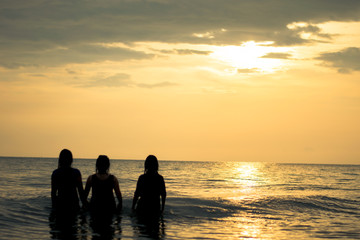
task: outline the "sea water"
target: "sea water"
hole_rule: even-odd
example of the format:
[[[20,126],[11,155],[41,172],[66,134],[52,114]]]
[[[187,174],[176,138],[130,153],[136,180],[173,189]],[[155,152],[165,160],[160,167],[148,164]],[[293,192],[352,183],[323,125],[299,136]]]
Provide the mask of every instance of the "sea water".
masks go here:
[[[113,217],[106,228],[101,231],[92,223],[90,215],[86,211],[82,211],[69,221],[67,226],[59,225],[52,215],[50,192],[50,175],[57,166],[57,158],[28,158],[0,157],[0,239],[314,239],[318,238],[360,239],[360,165],[273,164],[269,163],[234,162],[207,162],[159,161],[160,167],[159,172],[165,179],[167,191],[166,207],[162,217],[151,226],[140,222],[130,208],[138,176],[143,173],[143,161],[133,160],[111,160],[110,172],[118,177],[123,198],[123,211]],[[95,172],[95,159],[75,159],[73,166],[81,171],[84,184],[88,176]]]

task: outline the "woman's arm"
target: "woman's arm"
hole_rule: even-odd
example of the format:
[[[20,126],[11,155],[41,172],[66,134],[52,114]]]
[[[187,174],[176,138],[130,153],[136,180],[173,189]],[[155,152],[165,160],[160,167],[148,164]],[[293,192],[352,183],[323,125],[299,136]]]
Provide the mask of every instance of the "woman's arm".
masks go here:
[[[85,188],[84,195],[85,199],[87,199],[92,185],[92,175],[90,175],[87,180]]]
[[[166,197],[166,191],[165,182],[163,178],[162,177],[161,195],[160,193],[161,197],[162,204],[161,207],[161,212],[163,212],[165,207]]]
[[[118,179],[114,176],[114,189],[116,196],[118,200],[118,204],[117,209],[120,210],[122,209],[122,196],[119,185]]]
[[[76,180],[76,183],[78,191],[83,207],[87,206],[87,194],[85,197],[85,194],[83,186],[81,174],[80,173]]]
[[[56,202],[57,196],[58,186],[57,186],[54,174],[54,172],[51,177],[51,194],[52,206],[55,207],[56,207],[56,204],[57,200]]]
[[[137,191],[135,191],[132,204],[132,210],[135,210],[135,207],[138,200],[139,196],[136,192]]]
[[[140,188],[141,182],[140,184],[141,180],[141,178],[140,176],[137,182],[136,189],[136,191],[135,189],[132,205],[132,210],[135,210],[135,207],[140,195],[139,194],[141,187]]]
[[[163,212],[165,207],[166,197],[166,192],[162,194],[161,193],[162,204],[161,208],[161,212]]]

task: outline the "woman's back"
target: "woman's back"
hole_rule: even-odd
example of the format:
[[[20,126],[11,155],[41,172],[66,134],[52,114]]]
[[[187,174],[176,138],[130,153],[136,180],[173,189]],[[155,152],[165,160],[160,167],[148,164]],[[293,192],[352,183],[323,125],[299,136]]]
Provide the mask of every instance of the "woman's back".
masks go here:
[[[121,211],[122,205],[122,198],[120,189],[119,184],[117,178],[113,175],[109,174],[110,162],[109,158],[105,155],[100,155],[96,161],[96,173],[89,176],[86,184],[85,191],[85,197],[87,197],[92,188],[92,196],[90,202],[90,210],[97,214],[104,214],[113,213],[116,209],[116,203],[114,193],[115,192],[117,198],[119,203],[117,209]]]
[[[158,172],[158,162],[157,158],[153,155],[149,155],[146,159],[144,165],[145,170],[143,174],[139,177],[134,195],[132,206],[132,209],[137,211],[140,214],[146,216],[158,216],[159,213],[164,211],[165,202],[166,196],[166,191],[164,179]],[[160,196],[161,198],[161,206],[160,203]]]
[[[92,184],[91,208],[100,209],[98,208],[103,209],[105,208],[111,210],[111,209],[115,209],[116,205],[114,196],[113,191],[115,183],[113,175],[108,175],[107,177],[103,178],[102,178],[96,174],[93,174],[91,178]]]
[[[164,180],[162,176],[156,173],[157,174],[144,174],[139,177],[138,186],[137,190],[139,195],[141,198],[154,199],[159,199],[161,194],[165,192],[165,187]]]
[[[57,208],[73,210],[79,208],[79,199],[77,190],[78,178],[81,177],[80,171],[77,169],[69,167],[64,168],[59,168],[53,171],[52,178],[52,184],[53,188],[57,190],[56,198],[54,201],[55,205]]]
[[[148,173],[140,176],[138,181],[136,190],[134,194],[140,197],[137,207],[137,211],[140,213],[150,214],[153,213],[158,213],[160,209],[160,196],[165,196],[166,194],[165,185],[163,177],[157,173],[150,174]]]

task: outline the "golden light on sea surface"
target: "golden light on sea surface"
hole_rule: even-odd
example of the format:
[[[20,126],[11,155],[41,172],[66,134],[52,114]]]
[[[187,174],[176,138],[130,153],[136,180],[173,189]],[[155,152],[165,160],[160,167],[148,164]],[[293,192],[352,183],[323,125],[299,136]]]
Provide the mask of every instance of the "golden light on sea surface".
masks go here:
[[[233,169],[234,174],[236,177],[235,179],[239,180],[243,184],[245,180],[248,183],[254,182],[251,180],[254,179],[258,173],[259,170],[257,165],[259,164],[257,163],[247,162],[249,163],[241,163]]]
[[[259,180],[259,175],[261,170],[260,167],[261,163],[251,162],[242,162],[240,163],[236,163],[231,170],[233,178],[228,180],[233,183],[231,184],[236,184],[238,187],[228,194],[227,200],[238,201],[249,197],[257,190],[253,188],[258,185],[260,181]]]

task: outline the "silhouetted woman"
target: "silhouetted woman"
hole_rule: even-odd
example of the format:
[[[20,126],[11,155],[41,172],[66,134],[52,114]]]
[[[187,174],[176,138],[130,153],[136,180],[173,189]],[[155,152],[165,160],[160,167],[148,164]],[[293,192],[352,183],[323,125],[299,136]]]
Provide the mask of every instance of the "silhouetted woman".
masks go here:
[[[51,196],[53,208],[59,211],[64,212],[73,212],[79,210],[79,196],[82,201],[83,205],[86,204],[82,182],[81,174],[79,170],[71,167],[73,161],[73,157],[71,151],[64,149],[60,152],[58,163],[58,168],[53,171],[51,178]]]
[[[90,202],[90,211],[97,214],[109,214],[114,213],[116,209],[121,210],[122,206],[122,197],[119,185],[118,180],[113,174],[109,174],[110,162],[109,158],[104,155],[100,155],[96,162],[96,173],[88,177],[85,189],[85,196],[87,197],[92,188],[92,196]],[[118,200],[118,205],[116,208],[116,203],[113,192],[115,192],[116,196]]]
[[[144,165],[145,169],[143,174],[139,177],[134,195],[132,207],[134,211],[136,206],[137,213],[144,215],[157,215],[164,210],[166,197],[166,189],[164,179],[158,172],[158,162],[157,158],[153,155],[149,155],[146,159]],[[161,206],[160,203],[160,196],[161,198]]]

